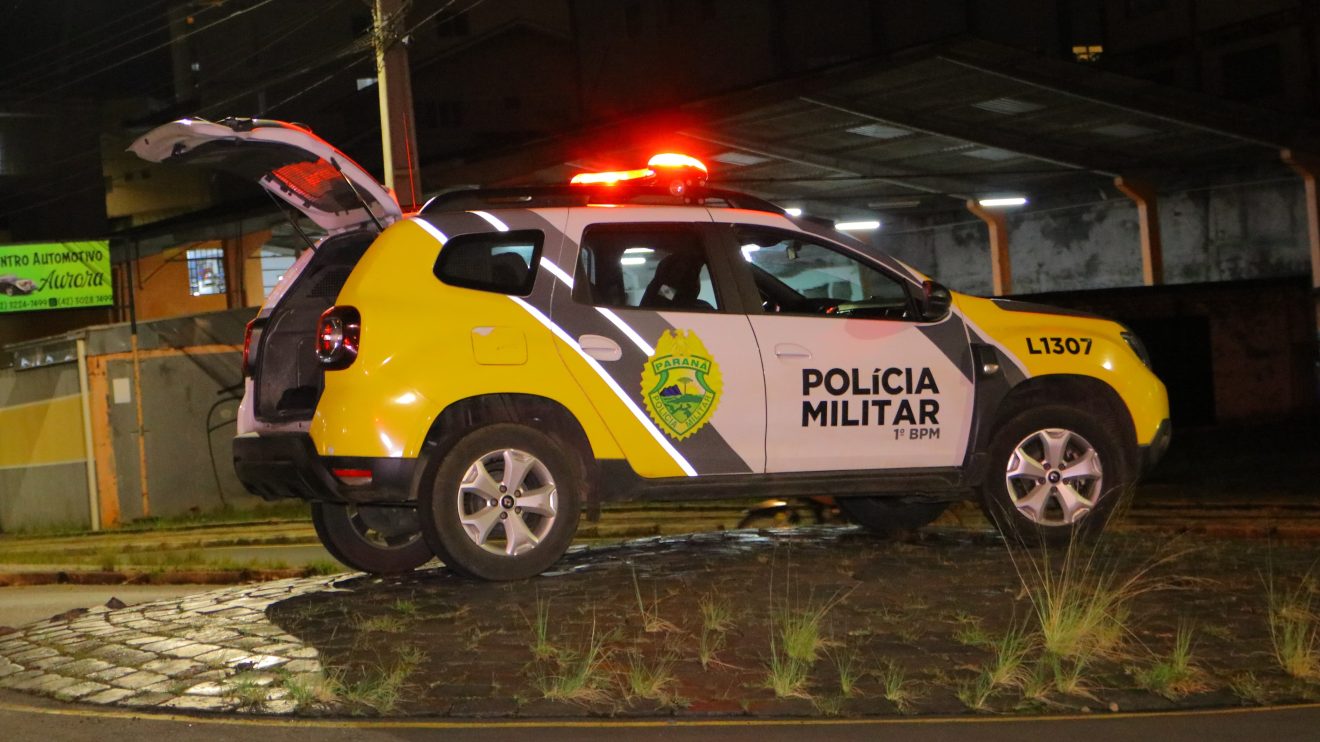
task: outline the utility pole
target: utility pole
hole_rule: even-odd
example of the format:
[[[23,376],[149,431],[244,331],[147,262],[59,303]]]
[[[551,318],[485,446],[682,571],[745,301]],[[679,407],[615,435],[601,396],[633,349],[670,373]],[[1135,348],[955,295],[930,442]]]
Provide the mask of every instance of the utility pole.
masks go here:
[[[422,193],[418,164],[413,103],[407,50],[402,33],[406,27],[405,0],[374,0],[375,29],[374,34],[381,123],[384,185],[393,191],[405,209],[416,206]]]

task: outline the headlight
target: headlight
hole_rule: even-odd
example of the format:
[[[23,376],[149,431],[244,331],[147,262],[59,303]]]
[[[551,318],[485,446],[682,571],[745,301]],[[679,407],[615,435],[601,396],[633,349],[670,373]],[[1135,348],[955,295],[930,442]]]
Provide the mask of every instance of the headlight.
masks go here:
[[[1151,367],[1151,361],[1146,346],[1136,334],[1129,330],[1125,329],[1121,334],[1122,337],[1137,356],[1149,370]]]

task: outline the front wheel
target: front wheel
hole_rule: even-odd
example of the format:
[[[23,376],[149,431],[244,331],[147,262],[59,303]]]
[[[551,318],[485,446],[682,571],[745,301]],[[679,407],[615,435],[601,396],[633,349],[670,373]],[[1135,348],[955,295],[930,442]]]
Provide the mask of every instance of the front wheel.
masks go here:
[[[569,547],[579,521],[584,477],[576,458],[555,440],[538,430],[520,424],[494,424],[466,435],[445,455],[419,495],[423,534],[440,559],[462,575],[488,580],[516,580],[535,576],[553,565]]]
[[[990,461],[982,491],[983,510],[1006,537],[1028,544],[1064,545],[1079,537],[1098,534],[1132,483],[1120,438],[1112,425],[1077,409],[1064,406],[1051,406],[1025,411],[1006,421],[993,436],[988,451]]]
[[[423,538],[416,510],[412,508],[354,505],[314,502],[312,506],[312,518],[315,529],[326,550],[340,562],[352,568],[375,574],[394,575],[408,572],[430,560],[433,554]]]
[[[948,502],[904,501],[894,497],[840,497],[837,503],[846,515],[869,530],[884,536],[892,536],[899,533],[916,530],[936,520],[950,506]]]

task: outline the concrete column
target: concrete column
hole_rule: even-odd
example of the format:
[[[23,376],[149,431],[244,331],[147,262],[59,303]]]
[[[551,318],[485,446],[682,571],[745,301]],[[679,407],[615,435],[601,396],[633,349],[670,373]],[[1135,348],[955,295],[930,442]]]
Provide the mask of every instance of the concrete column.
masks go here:
[[[405,6],[412,5],[401,0],[375,0],[375,35],[378,91],[380,106],[384,175],[384,185],[395,192],[397,198],[405,209],[416,205],[423,192],[419,172],[412,90],[407,50],[399,36],[406,27]]]
[[[1011,293],[1011,266],[1009,252],[1009,239],[1005,213],[984,207],[974,200],[968,200],[965,205],[969,211],[986,223],[989,233],[993,294],[998,297]]]
[[[1160,231],[1157,193],[1154,187],[1147,183],[1120,176],[1114,180],[1115,187],[1133,201],[1137,208],[1139,217],[1143,281],[1146,286],[1161,285],[1163,281],[1162,245]]]
[[[1320,328],[1320,189],[1317,184],[1317,176],[1320,172],[1320,159],[1285,148],[1281,154],[1283,162],[1293,168],[1303,178],[1308,222],[1308,237],[1311,262],[1313,294],[1316,303],[1317,327]]]

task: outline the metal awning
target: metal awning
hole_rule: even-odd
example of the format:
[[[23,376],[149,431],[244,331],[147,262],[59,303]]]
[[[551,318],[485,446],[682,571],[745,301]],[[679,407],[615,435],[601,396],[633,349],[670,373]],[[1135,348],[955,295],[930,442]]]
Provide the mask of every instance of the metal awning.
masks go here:
[[[1046,59],[1030,53],[977,41],[960,41],[879,60],[869,60],[684,106],[659,116],[644,116],[575,136],[545,141],[499,157],[439,167],[428,181],[503,183],[563,182],[580,170],[633,167],[654,152],[657,141],[703,158],[712,166],[712,182],[833,219],[867,213],[961,210],[968,199],[999,195],[1024,195],[1037,203],[1094,193],[1119,177],[1168,185],[1203,181],[1210,173],[1265,166],[1282,168],[1281,149],[1320,153],[1316,123],[1105,72],[1085,64]]]

